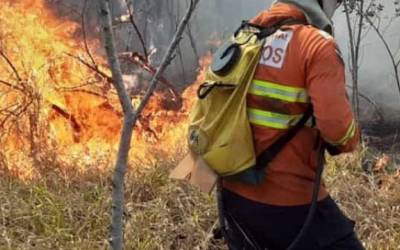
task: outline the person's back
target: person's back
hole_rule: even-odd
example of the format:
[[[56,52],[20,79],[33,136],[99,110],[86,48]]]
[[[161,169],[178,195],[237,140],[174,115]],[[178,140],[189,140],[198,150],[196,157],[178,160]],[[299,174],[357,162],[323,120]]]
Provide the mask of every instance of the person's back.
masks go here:
[[[252,126],[256,152],[261,153],[295,125],[306,111],[309,105],[313,107],[315,119],[298,133],[267,167],[265,181],[260,185],[248,185],[238,182],[224,181],[222,195],[225,212],[232,237],[227,237],[231,249],[252,249],[257,247],[247,245],[237,246],[237,239],[245,236],[246,240],[255,243],[261,249],[286,249],[294,239],[301,228],[308,211],[314,185],[320,149],[322,139],[330,145],[331,151],[335,154],[355,150],[359,136],[345,89],[345,75],[344,64],[334,38],[328,33],[316,27],[306,10],[293,4],[281,3],[277,2],[268,10],[263,12],[251,22],[264,27],[273,25],[284,20],[293,20],[299,24],[282,26],[280,30],[267,39],[254,79],[248,94],[248,115]],[[353,223],[343,215],[322,185],[321,187],[317,212],[307,235],[297,249],[363,249],[353,231]],[[318,4],[316,0],[306,0],[306,2]],[[284,2],[303,2],[294,0]]]

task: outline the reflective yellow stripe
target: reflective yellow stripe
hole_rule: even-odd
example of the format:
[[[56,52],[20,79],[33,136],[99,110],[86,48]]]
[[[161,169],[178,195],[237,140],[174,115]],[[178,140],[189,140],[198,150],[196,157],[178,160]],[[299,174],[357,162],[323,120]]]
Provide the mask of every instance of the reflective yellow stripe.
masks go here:
[[[287,115],[260,110],[258,109],[248,108],[248,114],[250,123],[257,125],[264,126],[277,129],[287,129],[293,126],[299,122],[303,115]]]
[[[341,139],[335,142],[332,142],[328,141],[331,145],[338,146],[342,146],[344,145],[355,136],[356,128],[357,128],[355,120],[353,120],[348,129],[344,137]]]
[[[249,93],[255,95],[260,96],[264,96],[289,102],[293,102],[308,103],[309,99],[306,89],[302,88],[285,86],[280,84],[265,81],[257,80],[253,80],[252,84],[249,90]]]

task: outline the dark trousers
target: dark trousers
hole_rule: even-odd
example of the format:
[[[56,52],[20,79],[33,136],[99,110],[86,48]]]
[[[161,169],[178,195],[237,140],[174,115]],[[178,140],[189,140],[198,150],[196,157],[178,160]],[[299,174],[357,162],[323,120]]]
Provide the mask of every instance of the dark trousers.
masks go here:
[[[286,250],[302,228],[304,222],[309,210],[309,205],[289,207],[272,206],[251,201],[226,190],[222,190],[222,206],[224,217],[224,235],[231,250]],[[364,250],[354,231],[354,222],[348,219],[341,211],[334,201],[329,197],[318,203],[316,212],[310,227],[305,236],[295,250]]]

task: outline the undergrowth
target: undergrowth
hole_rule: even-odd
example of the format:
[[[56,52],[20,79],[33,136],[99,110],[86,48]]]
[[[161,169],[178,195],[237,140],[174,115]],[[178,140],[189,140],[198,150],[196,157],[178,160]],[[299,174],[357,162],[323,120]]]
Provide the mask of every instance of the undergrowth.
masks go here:
[[[110,182],[111,170],[95,173],[91,172],[90,177],[82,176],[81,180],[68,181],[65,175],[51,174],[37,180],[26,182],[4,175],[0,177],[0,250],[35,249],[39,250],[54,249],[108,249],[108,234],[110,218],[111,188]],[[206,195],[184,184],[168,180],[168,172],[181,156],[166,162],[160,161],[152,166],[131,167],[126,180],[126,189],[125,236],[126,249],[150,250],[157,249],[187,250],[198,249],[225,249],[222,243],[209,240],[210,231],[217,219],[214,197]],[[400,241],[400,183],[397,174],[385,171],[365,173],[360,166],[361,160],[366,152],[360,152],[333,159],[329,159],[325,174],[325,182],[332,195],[339,203],[349,217],[357,221],[357,232],[368,250],[392,250],[399,249]]]

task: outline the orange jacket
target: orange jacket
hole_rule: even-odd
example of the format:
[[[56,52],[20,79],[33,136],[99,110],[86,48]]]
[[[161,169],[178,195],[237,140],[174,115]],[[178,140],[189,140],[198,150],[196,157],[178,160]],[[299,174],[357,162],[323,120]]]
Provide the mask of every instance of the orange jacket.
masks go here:
[[[309,103],[313,104],[316,128],[304,127],[296,136],[269,165],[264,183],[257,186],[251,186],[240,183],[229,182],[225,181],[224,187],[249,199],[267,204],[288,206],[305,204],[310,203],[315,179],[318,159],[318,150],[314,149],[319,129],[323,139],[338,148],[342,152],[352,151],[358,143],[358,129],[355,123],[351,107],[345,89],[345,68],[339,50],[332,36],[309,25],[293,25],[285,26],[267,40],[248,95],[248,106],[249,118],[252,125],[256,151],[260,153],[269,146],[295,124],[304,112]],[[304,15],[296,6],[278,3],[257,16],[252,22],[259,25],[264,26],[273,24],[284,19],[293,18],[300,20],[306,20]],[[319,199],[325,198],[329,193],[321,186]]]

